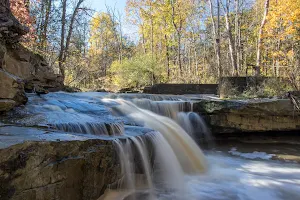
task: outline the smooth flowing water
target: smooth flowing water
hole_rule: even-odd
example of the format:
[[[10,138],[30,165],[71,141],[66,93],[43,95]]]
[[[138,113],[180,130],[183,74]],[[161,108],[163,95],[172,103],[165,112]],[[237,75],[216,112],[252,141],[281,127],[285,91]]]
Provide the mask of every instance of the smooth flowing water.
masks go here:
[[[211,142],[212,138],[201,116],[193,112],[192,102],[189,97],[181,96],[122,94],[92,93],[77,93],[71,94],[60,92],[41,96],[29,95],[29,103],[5,119],[5,123],[10,123],[28,126],[46,127],[78,136],[86,135],[93,139],[113,140],[120,159],[123,177],[118,183],[110,186],[99,200],[155,200],[194,200],[270,200],[292,200],[300,199],[300,165],[295,163],[289,163],[281,161],[269,160],[273,156],[262,152],[243,154],[234,149],[229,152],[225,151],[207,150],[203,153],[195,140],[201,138]]]

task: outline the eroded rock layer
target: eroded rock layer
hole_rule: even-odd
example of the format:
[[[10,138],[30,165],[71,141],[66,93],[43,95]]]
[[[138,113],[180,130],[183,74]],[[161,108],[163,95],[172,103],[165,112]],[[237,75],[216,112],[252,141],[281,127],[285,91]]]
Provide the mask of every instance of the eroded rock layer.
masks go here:
[[[57,199],[72,200],[82,199],[89,200],[95,200],[99,198],[106,188],[108,184],[116,182],[121,177],[120,172],[119,159],[111,141],[97,140],[86,140],[88,141],[34,142],[27,142],[15,145],[4,149],[0,149],[0,199],[5,200],[22,200],[26,199],[45,200]]]
[[[203,100],[194,104],[194,111],[201,113],[207,116],[208,121],[214,133],[253,132],[276,131],[291,131],[300,130],[300,113],[289,99],[260,99],[258,100],[239,101],[237,100]]]

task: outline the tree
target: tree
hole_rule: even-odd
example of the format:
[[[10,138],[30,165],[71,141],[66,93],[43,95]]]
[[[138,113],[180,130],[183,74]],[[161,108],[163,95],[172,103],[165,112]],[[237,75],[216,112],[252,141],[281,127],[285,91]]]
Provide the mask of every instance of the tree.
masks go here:
[[[214,39],[215,42],[214,43],[215,52],[217,60],[218,73],[218,77],[221,78],[222,76],[222,68],[220,60],[221,55],[220,50],[220,4],[219,0],[217,0],[217,23],[215,22],[214,13],[213,5],[212,0],[209,0],[210,14],[212,23]]]
[[[68,56],[68,52],[71,38],[72,36],[74,23],[78,13],[80,9],[81,4],[85,1],[83,0],[78,0],[75,6],[71,15],[71,17],[68,29],[68,33],[66,38],[65,40],[66,26],[66,18],[67,4],[67,0],[62,0],[62,6],[61,25],[61,31],[60,50],[58,60],[59,66],[59,70],[64,80],[65,76],[65,70],[64,63],[65,63]]]
[[[300,0],[287,0],[284,4],[274,1],[270,1],[268,10],[268,14],[266,17],[266,22],[264,26],[263,33],[264,42],[263,45],[264,49],[268,48],[269,55],[273,60],[275,70],[274,71],[276,76],[280,75],[280,66],[287,68],[284,73],[288,73],[288,77],[289,77],[295,90],[300,88],[300,58],[299,54],[300,44],[300,6],[299,8]]]
[[[237,60],[236,55],[235,47],[233,37],[232,30],[232,26],[230,20],[230,0],[226,0],[224,5],[221,0],[221,5],[222,5],[225,17],[225,20],[226,28],[228,36],[227,35],[228,39],[229,52],[231,61],[232,69],[232,75],[234,76],[238,76]]]
[[[264,12],[263,17],[260,28],[259,29],[258,37],[257,48],[257,52],[256,65],[258,68],[257,73],[256,71],[256,75],[259,75],[260,71],[259,73],[259,67],[261,67],[261,55],[262,41],[262,37],[264,26],[265,26],[268,13],[269,7],[269,0],[265,0],[264,8]]]
[[[152,79],[153,73],[157,79],[162,80],[166,77],[163,69],[156,58],[153,59],[151,53],[149,54],[137,55],[130,59],[124,59],[122,63],[114,62],[109,70],[109,74],[113,77],[112,79],[112,83],[120,87],[127,88],[125,87],[132,88],[138,88],[146,86],[152,84]]]
[[[118,59],[119,45],[116,41],[117,41],[118,37],[117,28],[117,24],[109,14],[104,12],[102,13],[96,13],[92,19],[90,23],[91,28],[90,46],[89,53],[92,60],[93,65],[95,68],[95,70],[101,71],[102,76],[106,76],[106,72],[108,68],[114,60]]]

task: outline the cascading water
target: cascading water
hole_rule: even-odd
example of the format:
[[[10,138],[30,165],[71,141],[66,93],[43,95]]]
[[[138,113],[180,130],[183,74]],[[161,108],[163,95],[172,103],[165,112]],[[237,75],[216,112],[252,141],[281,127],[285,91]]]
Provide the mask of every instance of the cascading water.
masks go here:
[[[191,112],[185,115],[183,113],[192,109],[188,102],[180,101],[164,101],[156,102],[149,99],[135,99],[121,99],[102,99],[103,102],[110,103],[116,103],[117,106],[112,107],[113,112],[119,115],[126,116],[131,120],[148,128],[158,131],[156,134],[147,135],[147,139],[151,142],[155,152],[153,156],[154,162],[152,167],[149,162],[149,153],[145,147],[145,139],[140,137],[136,138],[131,136],[129,139],[133,145],[130,146],[135,146],[139,154],[142,161],[143,170],[148,188],[148,199],[155,199],[155,191],[168,190],[178,193],[178,197],[184,195],[184,175],[187,174],[193,175],[205,172],[207,167],[205,159],[201,150],[190,136],[196,133],[190,120],[194,118],[194,122],[202,118],[196,116],[196,114]],[[128,143],[123,144],[119,141],[116,141],[120,155],[120,159],[122,163],[122,171],[128,174],[134,174],[134,170],[130,164],[129,160],[133,159],[132,150],[128,151]],[[127,180],[126,183],[129,183],[127,188],[136,192],[133,175],[129,177],[125,175]],[[204,126],[200,131],[206,131]],[[113,198],[110,196],[104,199]],[[149,170],[153,167],[153,171]]]
[[[99,95],[98,93],[81,93],[77,94],[57,93],[53,93],[39,97],[33,95],[29,95],[30,101],[22,111],[20,119],[14,119],[18,123],[31,126],[48,126],[50,130],[55,130],[79,136],[86,135],[91,138],[96,138],[113,140],[116,148],[119,154],[123,177],[118,184],[112,184],[110,188],[112,192],[107,192],[108,197],[102,196],[101,199],[112,199],[111,194],[115,195],[117,190],[118,195],[114,199],[123,199],[126,197],[130,199],[138,198],[141,195],[146,195],[148,199],[157,199],[157,195],[163,191],[170,191],[178,193],[178,196],[182,195],[185,189],[184,180],[185,174],[193,175],[203,173],[206,169],[206,162],[203,153],[189,134],[194,134],[193,126],[190,122],[190,115],[183,116],[184,112],[191,111],[191,106],[189,102],[180,99],[174,96],[169,97],[148,95],[140,99],[133,95],[123,96],[124,99],[114,99]],[[111,109],[116,115],[111,115]],[[139,165],[135,165],[138,160]]]
[[[167,141],[171,147],[180,163],[183,170],[187,173],[193,174],[194,173],[200,173],[206,170],[206,166],[204,156],[200,149],[190,136],[184,131],[184,129],[171,119],[163,116],[158,115],[150,111],[142,109],[130,102],[121,99],[117,99],[112,101],[119,102],[120,106],[113,108],[120,112],[124,114],[126,113],[128,117],[134,120],[142,121],[146,127],[152,128],[162,134]]]
[[[193,102],[189,99],[183,96],[163,95],[149,95],[145,94],[141,95],[131,94],[127,95],[123,94],[115,94],[108,96],[114,99],[121,99],[124,101],[130,101],[138,107],[152,112],[172,119],[184,129],[188,134],[194,138],[196,137],[202,137],[206,140],[212,141],[210,132],[201,116],[193,111]],[[123,114],[126,115],[126,113]]]
[[[197,200],[201,199],[210,200],[291,200],[300,199],[300,175],[299,164],[267,160],[250,160],[245,158],[254,158],[268,159],[273,156],[256,152],[244,154],[238,151],[240,147],[234,148],[229,152],[236,157],[228,154],[227,150],[220,152],[208,150],[205,157],[193,139],[201,137],[211,141],[209,132],[201,116],[193,112],[192,99],[184,96],[125,94],[89,93],[79,93],[71,94],[60,92],[40,96],[28,95],[30,102],[23,108],[17,109],[16,113],[7,116],[3,123],[19,126],[27,126],[43,129],[49,128],[49,132],[41,138],[51,138],[51,132],[57,132],[62,135],[66,135],[73,140],[94,139],[112,140],[118,153],[123,177],[117,183],[113,183],[98,200],[138,200],[142,199],[149,200]],[[1,128],[6,133],[9,129],[13,132],[20,131],[20,127],[13,129],[7,127]],[[60,138],[52,138],[54,142]],[[274,150],[280,148],[275,145]]]

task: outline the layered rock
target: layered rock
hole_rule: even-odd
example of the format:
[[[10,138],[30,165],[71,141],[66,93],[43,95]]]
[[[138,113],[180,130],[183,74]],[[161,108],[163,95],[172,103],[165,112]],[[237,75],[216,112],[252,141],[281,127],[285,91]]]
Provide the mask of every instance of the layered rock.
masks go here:
[[[239,101],[237,100],[203,100],[194,104],[194,111],[195,111],[207,116],[207,120],[211,127],[214,133],[228,133],[251,132],[283,131],[295,131],[300,130],[300,112],[296,109],[289,99],[260,99],[258,100]]]
[[[39,128],[10,125],[0,123],[0,200],[51,200],[55,199],[68,200],[97,200],[102,196],[109,185],[111,189],[122,186],[122,178],[125,176],[122,173],[118,150],[115,146],[112,138],[104,140],[94,135],[69,133],[46,129],[40,126]],[[139,154],[133,147],[133,158],[132,163],[135,167],[135,173],[140,174],[144,173]],[[144,133],[140,133],[142,138]]]
[[[121,178],[119,159],[111,141],[95,140],[88,140],[86,141],[44,142],[26,142],[0,150],[0,199],[5,200],[22,200],[26,199],[45,200],[57,199],[72,200],[96,200],[103,194],[108,185],[115,182]]]
[[[38,91],[44,93],[49,90],[52,91],[56,91],[62,89],[63,85],[63,81],[61,77],[54,74],[53,70],[48,65],[42,56],[35,54],[19,44],[20,37],[28,32],[28,29],[20,24],[17,19],[13,16],[10,10],[9,1],[7,0],[2,0],[0,6],[0,112],[7,111],[16,106],[26,103],[27,99],[25,95],[25,89],[27,92]]]

